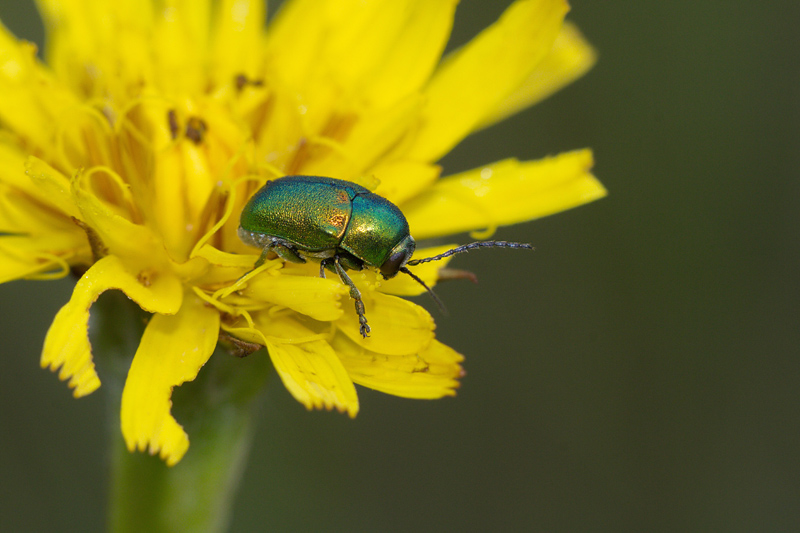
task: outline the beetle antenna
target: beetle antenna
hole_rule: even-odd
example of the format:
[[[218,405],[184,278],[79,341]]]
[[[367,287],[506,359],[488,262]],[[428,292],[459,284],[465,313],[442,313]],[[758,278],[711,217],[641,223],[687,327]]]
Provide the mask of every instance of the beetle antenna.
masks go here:
[[[426,258],[408,261],[406,264],[411,266],[443,259],[459,253],[467,252],[474,249],[486,247],[495,247],[510,248],[527,249],[534,250],[533,246],[527,243],[512,242],[506,241],[479,241],[459,246],[438,255]]]
[[[400,267],[399,271],[409,275],[413,279],[423,286],[432,298],[439,308],[442,313],[446,315],[447,313],[446,309],[443,302],[439,298],[425,282],[420,278],[413,273],[407,268],[404,266]]]

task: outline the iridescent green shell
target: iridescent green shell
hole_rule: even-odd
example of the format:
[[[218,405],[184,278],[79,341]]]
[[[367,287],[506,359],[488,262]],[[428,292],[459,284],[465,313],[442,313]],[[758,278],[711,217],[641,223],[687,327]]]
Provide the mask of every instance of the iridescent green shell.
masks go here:
[[[411,246],[406,261],[413,252],[413,241],[410,237],[408,224],[403,214],[394,204],[358,185],[347,181],[323,177],[309,176],[287,176],[267,183],[255,193],[243,209],[240,222],[242,229],[255,235],[266,237],[277,237],[291,243],[300,251],[318,255],[325,252],[346,251],[370,266],[381,267],[398,245],[405,240],[404,246]],[[258,242],[251,238],[251,243]]]

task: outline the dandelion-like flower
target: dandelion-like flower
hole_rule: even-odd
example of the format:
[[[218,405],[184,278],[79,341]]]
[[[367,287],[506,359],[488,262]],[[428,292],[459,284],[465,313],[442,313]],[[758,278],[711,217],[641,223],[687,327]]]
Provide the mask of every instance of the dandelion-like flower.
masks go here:
[[[437,398],[455,394],[463,357],[435,338],[433,319],[424,309],[400,297],[423,291],[413,279],[384,280],[368,269],[350,274],[362,293],[373,334],[364,339],[346,287],[334,276],[319,278],[319,267],[270,259],[251,273],[260,251],[243,244],[237,236],[239,216],[247,199],[270,178],[297,174],[335,177],[363,185],[401,207],[417,240],[513,224],[556,212],[602,197],[606,192],[590,172],[592,154],[584,149],[529,163],[510,159],[442,179],[437,161],[463,138],[541,99],[582,74],[593,62],[593,52],[573,26],[563,21],[569,5],[563,0],[516,0],[498,20],[463,47],[442,59],[457,2],[453,0],[291,0],[265,31],[262,0],[180,1],[40,0],[47,32],[46,64],[37,59],[35,47],[0,28],[0,281],[55,278],[73,272],[81,274],[68,303],[58,312],[45,339],[41,362],[69,383],[78,398],[100,387],[87,332],[90,308],[104,290],[119,289],[151,315],[128,373],[121,402],[122,433],[129,449],[149,450],[174,465],[188,449],[189,438],[170,412],[172,388],[195,378],[222,336],[240,345],[264,345],[285,387],[307,408],[337,409],[355,417],[359,407],[354,383],[406,398]],[[439,264],[418,265],[414,272],[429,285],[436,284]],[[417,257],[433,256],[443,248],[417,250]]]

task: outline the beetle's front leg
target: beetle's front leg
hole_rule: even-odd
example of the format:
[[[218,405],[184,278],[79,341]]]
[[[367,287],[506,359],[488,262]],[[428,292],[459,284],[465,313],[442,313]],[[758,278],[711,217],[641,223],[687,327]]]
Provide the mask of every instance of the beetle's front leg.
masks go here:
[[[335,255],[333,262],[335,268],[343,283],[349,287],[350,291],[350,296],[355,302],[355,308],[359,319],[361,336],[365,338],[369,336],[370,329],[365,314],[365,307],[360,292],[339,262],[339,257]]]

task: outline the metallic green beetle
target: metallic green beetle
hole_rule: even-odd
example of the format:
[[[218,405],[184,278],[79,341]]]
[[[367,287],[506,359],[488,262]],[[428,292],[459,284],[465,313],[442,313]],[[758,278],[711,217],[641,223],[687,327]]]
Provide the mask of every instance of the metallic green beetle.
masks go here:
[[[532,248],[530,244],[501,241],[483,241],[460,246],[433,257],[411,260],[416,244],[410,233],[408,224],[400,209],[384,198],[354,183],[332,178],[312,176],[286,176],[267,183],[253,195],[243,209],[240,220],[239,235],[243,243],[263,249],[255,266],[262,264],[271,250],[283,260],[296,263],[305,263],[307,259],[320,260],[320,276],[324,277],[325,268],[337,273],[343,283],[349,287],[350,295],[354,300],[362,337],[367,337],[370,331],[365,314],[365,309],[360,292],[347,274],[345,270],[362,270],[365,266],[377,268],[385,279],[390,279],[400,272],[406,273],[419,283],[441,304],[429,287],[406,267],[437,260],[480,247]]]

